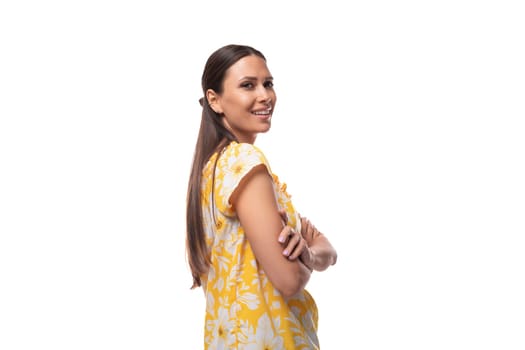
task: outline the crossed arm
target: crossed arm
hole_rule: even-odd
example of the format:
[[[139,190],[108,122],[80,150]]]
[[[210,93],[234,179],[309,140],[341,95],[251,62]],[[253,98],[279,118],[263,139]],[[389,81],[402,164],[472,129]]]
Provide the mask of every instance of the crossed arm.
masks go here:
[[[274,191],[272,179],[265,165],[259,165],[251,170],[243,179],[230,198],[230,202],[234,206],[241,224],[255,256],[268,278],[277,290],[285,297],[291,297],[303,289],[309,280],[311,273],[310,269],[298,258],[304,250],[296,248],[302,240],[298,241],[294,238],[301,238],[298,234],[285,225],[280,214]],[[302,243],[303,249],[306,244]]]
[[[305,287],[313,270],[321,271],[336,263],[337,258],[336,251],[325,236],[307,219],[302,216],[301,220],[302,228],[300,234],[294,231],[288,226],[279,210],[275,196],[272,180],[264,164],[256,167],[244,178],[231,196],[230,201],[235,208],[248,240],[257,260],[274,286],[286,297],[293,296]]]

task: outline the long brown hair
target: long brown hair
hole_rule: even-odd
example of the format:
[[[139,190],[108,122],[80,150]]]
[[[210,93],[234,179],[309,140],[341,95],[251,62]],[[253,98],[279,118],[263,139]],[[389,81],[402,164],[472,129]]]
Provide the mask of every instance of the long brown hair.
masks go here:
[[[193,279],[192,289],[201,286],[201,275],[207,272],[210,264],[210,258],[205,238],[202,209],[201,194],[202,171],[207,162],[214,153],[225,147],[232,141],[237,141],[235,136],[223,125],[222,116],[213,110],[205,97],[199,100],[203,108],[200,127],[195,148],[188,186],[186,218],[186,252]],[[264,55],[259,51],[249,46],[241,45],[227,45],[215,51],[207,60],[202,76],[201,82],[204,97],[207,90],[211,89],[220,95],[223,91],[223,83],[227,70],[241,58],[251,55],[255,55],[265,59]]]

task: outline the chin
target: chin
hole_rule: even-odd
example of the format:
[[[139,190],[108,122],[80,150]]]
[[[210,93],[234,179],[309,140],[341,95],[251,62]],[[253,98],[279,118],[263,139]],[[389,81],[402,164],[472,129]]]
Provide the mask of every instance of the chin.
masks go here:
[[[259,133],[267,133],[270,129],[271,128],[269,125],[268,127],[260,130]]]
[[[261,127],[261,131],[259,132],[266,132],[270,130],[271,126],[271,121],[267,121],[267,123],[266,123]]]

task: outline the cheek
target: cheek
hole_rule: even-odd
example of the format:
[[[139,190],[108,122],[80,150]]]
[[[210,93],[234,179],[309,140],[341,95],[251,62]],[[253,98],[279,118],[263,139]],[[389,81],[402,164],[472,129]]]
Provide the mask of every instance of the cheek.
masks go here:
[[[238,95],[237,97],[236,95],[234,102],[233,100],[233,104],[237,107],[243,108],[252,104],[252,100],[249,96],[243,95]]]
[[[228,103],[235,105],[244,105],[253,101],[254,97],[251,93],[245,91],[241,91],[237,90],[233,92],[232,92],[228,95],[226,99],[227,99]]]

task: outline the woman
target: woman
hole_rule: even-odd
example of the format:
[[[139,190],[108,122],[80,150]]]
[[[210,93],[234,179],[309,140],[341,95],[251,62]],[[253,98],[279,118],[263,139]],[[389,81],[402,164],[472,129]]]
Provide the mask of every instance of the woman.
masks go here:
[[[317,310],[314,300],[304,288],[309,280],[312,270],[322,271],[336,262],[337,254],[328,240],[306,218],[300,217],[294,208],[285,187],[272,172],[269,163],[260,149],[253,145],[258,134],[269,130],[276,102],[273,80],[262,53],[252,47],[239,45],[228,45],[217,50],[208,58],[202,77],[203,96],[200,101],[203,108],[202,116],[188,188],[187,207],[187,254],[193,278],[193,289],[202,285],[206,298],[205,349],[318,349],[317,326]]]

